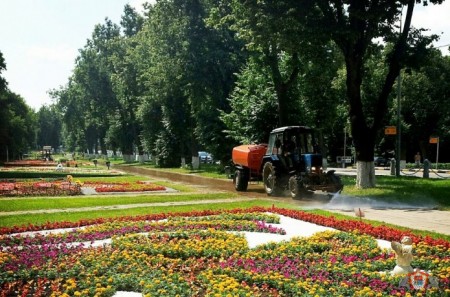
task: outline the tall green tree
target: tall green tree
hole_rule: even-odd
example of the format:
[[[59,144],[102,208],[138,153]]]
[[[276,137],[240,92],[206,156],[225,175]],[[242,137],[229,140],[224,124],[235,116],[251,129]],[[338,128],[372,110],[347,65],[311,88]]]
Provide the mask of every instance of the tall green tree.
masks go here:
[[[38,110],[37,115],[37,123],[38,127],[37,138],[37,143],[38,147],[46,146],[49,145],[56,149],[58,149],[61,144],[61,121],[58,113],[54,105],[47,106],[45,105]]]
[[[308,57],[323,42],[321,35],[313,35],[308,32],[306,25],[309,17],[315,13],[312,1],[301,1],[301,5],[296,6],[294,1],[245,1],[231,0],[231,14],[224,19],[232,19],[231,28],[237,31],[240,39],[244,40],[248,49],[260,55],[268,67],[276,94],[277,102],[277,113],[279,126],[297,124],[296,110],[292,108],[291,102],[296,99],[291,96],[296,93],[291,91],[296,85],[298,76],[302,69],[308,62]]]
[[[136,49],[135,62],[138,68],[138,82],[144,89],[143,96],[143,103],[140,107],[139,113],[143,124],[143,141],[147,150],[151,152],[160,166],[167,167],[179,166],[181,158],[189,155],[190,148],[195,140],[193,136],[193,125],[191,121],[189,103],[184,89],[186,73],[184,69],[183,44],[185,40],[186,17],[182,10],[172,1],[159,1],[154,6],[150,6],[147,14],[148,18],[145,23],[142,32],[138,33],[139,43]]]
[[[26,104],[22,97],[8,90],[0,93],[0,160],[10,160],[19,159],[31,149],[35,147],[36,131],[36,125],[35,114],[31,108]]]
[[[89,103],[86,102],[83,88],[70,77],[67,85],[51,91],[50,96],[56,101],[55,108],[58,113],[62,123],[61,132],[62,141],[64,144],[65,149],[71,152],[86,152],[88,148],[92,148],[94,144],[95,140],[88,144],[87,139],[89,139],[86,125],[85,114],[86,109],[85,105]]]
[[[264,56],[272,70],[272,75],[277,93],[280,119],[280,123],[284,123],[286,102],[293,99],[283,95],[300,71],[301,61],[309,61],[311,55],[317,47],[311,47],[315,40],[323,41],[332,40],[342,53],[346,71],[346,95],[352,136],[355,147],[358,164],[357,187],[375,187],[373,159],[376,138],[384,123],[388,107],[388,99],[401,68],[405,65],[419,61],[426,47],[435,37],[424,37],[421,30],[411,28],[411,21],[416,0],[390,1],[356,0],[343,1],[327,0],[305,1],[231,1],[233,25],[249,47],[259,51]],[[362,89],[367,73],[366,65],[378,37],[393,44],[392,51],[386,58],[386,71],[381,87],[375,91],[374,109],[365,108]],[[291,70],[283,72],[284,76],[280,76],[279,58],[281,51],[291,55]],[[404,6],[406,10],[400,34],[397,26]],[[440,3],[443,1],[437,0],[430,3]]]
[[[1,75],[1,74],[5,69],[6,71],[6,64],[2,53],[0,50],[0,92],[2,92],[6,91],[7,87],[7,84],[6,79],[4,79]]]
[[[112,88],[116,99],[115,105],[109,107],[114,110],[110,117],[110,123],[106,137],[108,145],[114,150],[119,147],[126,160],[130,161],[135,148],[138,148],[138,152],[140,156],[140,161],[143,162],[143,157],[144,150],[140,138],[142,131],[142,125],[137,115],[137,111],[140,104],[143,90],[138,83],[138,64],[135,53],[135,49],[139,41],[136,35],[142,28],[143,22],[143,18],[130,6],[126,4],[121,23],[124,35],[117,38],[112,41],[112,46],[114,50],[111,55],[110,59],[112,66],[110,70],[110,76]]]
[[[406,157],[412,161],[415,153],[420,152],[423,158],[426,158],[433,162],[436,158],[436,145],[429,145],[429,139],[432,135],[440,137],[440,148],[441,152],[448,151],[448,142],[450,139],[448,133],[450,125],[450,103],[449,99],[450,79],[450,56],[443,56],[439,50],[434,50],[424,60],[420,67],[410,68],[408,72],[403,75],[402,88],[402,113],[403,121],[405,125],[402,130],[402,138],[406,148],[413,148],[407,151]],[[448,160],[448,156],[441,154],[441,160],[444,161]]]
[[[80,52],[74,72],[74,79],[78,85],[82,88],[86,102],[84,111],[87,131],[93,135],[94,141],[89,149],[91,153],[99,151],[106,156],[106,134],[109,127],[109,123],[117,105],[116,95],[113,89],[111,79],[111,71],[112,67],[111,57],[115,50],[115,45],[114,41],[118,39],[120,35],[120,28],[110,20],[106,19],[105,24],[96,25],[91,38]]]
[[[35,114],[31,108],[27,105],[22,97],[9,90],[7,82],[1,75],[4,70],[6,70],[6,63],[1,52],[0,53],[0,161],[19,159],[30,149],[34,148],[36,137],[36,127]]]
[[[358,163],[357,186],[361,188],[375,187],[375,172],[373,162],[376,135],[382,128],[388,108],[388,99],[401,68],[407,63],[412,61],[420,55],[425,46],[431,42],[433,38],[424,38],[419,32],[410,27],[416,0],[388,1],[358,0],[340,1],[317,0],[322,16],[319,20],[321,31],[329,35],[339,48],[344,56],[346,68],[346,93],[351,130],[356,152],[356,158]],[[367,61],[376,38],[382,38],[386,41],[392,42],[394,46],[390,54],[385,61],[387,70],[383,85],[376,91],[375,108],[372,115],[368,115],[364,110],[362,87],[365,78]],[[403,6],[406,10],[400,33],[397,25],[402,14]],[[443,1],[428,1],[435,4]]]
[[[229,109],[227,98],[235,79],[234,74],[240,67],[240,48],[228,30],[209,27],[205,20],[211,7],[208,1],[190,0],[181,1],[159,1],[148,10],[148,19],[140,36],[142,41],[137,50],[140,54],[140,81],[146,90],[144,95],[145,99],[140,114],[144,120],[154,115],[159,110],[158,118],[162,126],[147,120],[143,121],[146,138],[143,142],[151,146],[154,154],[162,164],[179,164],[181,157],[189,158],[197,155],[198,150],[207,149],[220,159],[229,153],[230,149],[225,138],[223,123],[218,119],[219,109]],[[160,146],[155,145],[157,138],[153,141],[149,141],[149,132],[156,128],[165,130],[152,134],[166,139],[157,142],[172,145],[171,154],[166,153],[167,149],[161,150]]]

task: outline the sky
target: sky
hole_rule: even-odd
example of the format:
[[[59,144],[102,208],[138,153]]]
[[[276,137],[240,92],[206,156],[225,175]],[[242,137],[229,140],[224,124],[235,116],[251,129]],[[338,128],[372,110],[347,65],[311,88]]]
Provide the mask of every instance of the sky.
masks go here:
[[[41,106],[53,103],[47,91],[66,85],[72,73],[79,50],[85,46],[86,41],[90,38],[96,24],[103,24],[106,17],[119,25],[124,6],[128,3],[140,11],[145,0],[0,0],[0,48],[6,63],[7,70],[0,74],[7,80],[10,91],[22,96],[28,105],[37,111]],[[449,54],[448,47],[450,43],[450,0],[446,0],[442,5],[416,6],[413,18],[413,26],[429,28],[431,33],[438,34],[444,33],[435,46],[448,45],[441,48],[445,54]]]

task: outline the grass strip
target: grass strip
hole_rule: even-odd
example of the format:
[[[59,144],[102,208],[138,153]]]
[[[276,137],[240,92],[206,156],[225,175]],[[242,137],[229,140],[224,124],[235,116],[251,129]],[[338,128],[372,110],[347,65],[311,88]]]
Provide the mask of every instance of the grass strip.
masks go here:
[[[169,195],[165,194],[161,195],[156,194],[148,195],[130,195],[132,196],[120,195],[104,196],[102,195],[86,197],[82,196],[74,197],[51,197],[36,199],[38,198],[22,198],[7,200],[5,199],[0,202],[0,212],[35,210],[66,209],[84,207],[95,207],[121,205],[127,205],[139,203],[149,203],[172,202],[185,201],[204,200],[227,199],[235,198],[239,195],[233,193],[195,194],[181,194],[177,193],[176,195]]]
[[[5,227],[22,226],[32,224],[37,225],[49,222],[59,222],[63,221],[70,222],[76,222],[80,220],[86,220],[100,218],[111,218],[125,216],[130,216],[150,214],[184,212],[206,210],[216,210],[240,208],[250,208],[256,206],[269,207],[273,205],[273,201],[263,200],[251,200],[247,201],[240,201],[215,204],[208,204],[182,205],[166,206],[146,207],[126,209],[106,210],[100,210],[80,212],[70,212],[48,213],[32,214],[8,216],[1,217],[0,223],[0,227]],[[277,204],[277,207],[289,208],[288,204]]]
[[[390,202],[394,201],[413,205],[420,204],[436,204],[441,209],[450,209],[450,201],[448,198],[448,190],[450,187],[450,179],[426,179],[414,177],[407,177],[377,176],[376,188],[358,189],[355,187],[356,177],[352,176],[340,176],[345,186],[342,194],[355,197],[368,197],[382,201]]]

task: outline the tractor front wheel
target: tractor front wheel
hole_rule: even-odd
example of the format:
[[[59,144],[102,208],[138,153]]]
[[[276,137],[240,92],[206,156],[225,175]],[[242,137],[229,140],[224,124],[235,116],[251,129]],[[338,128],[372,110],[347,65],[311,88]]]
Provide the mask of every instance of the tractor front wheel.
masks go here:
[[[300,187],[297,179],[295,176],[291,176],[289,179],[289,192],[292,198],[299,198],[300,196]]]
[[[263,171],[263,180],[265,192],[270,196],[274,196],[279,194],[280,190],[280,188],[277,182],[277,179],[275,167],[272,163],[268,162],[264,164]]]
[[[296,199],[307,197],[312,195],[313,193],[305,188],[302,182],[298,180],[296,176],[291,176],[289,180],[289,192],[292,198],[298,198]]]

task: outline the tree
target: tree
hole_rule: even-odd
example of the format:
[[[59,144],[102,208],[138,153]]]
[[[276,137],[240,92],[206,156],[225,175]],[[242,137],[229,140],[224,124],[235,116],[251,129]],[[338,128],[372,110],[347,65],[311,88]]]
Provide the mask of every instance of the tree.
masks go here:
[[[268,74],[268,69],[255,59],[249,59],[246,66],[237,76],[237,81],[229,99],[231,108],[229,112],[222,111],[221,118],[227,128],[225,131],[230,139],[234,139],[233,144],[239,144],[266,143],[271,130],[279,125],[277,116],[275,116],[277,108],[277,101],[275,89],[273,86],[273,82]]]
[[[99,151],[106,156],[106,134],[110,125],[111,118],[114,118],[114,112],[117,105],[116,95],[113,90],[111,79],[111,70],[113,66],[111,61],[111,57],[116,49],[114,41],[118,39],[120,35],[120,28],[109,20],[107,18],[104,25],[96,25],[92,37],[87,43],[84,48],[80,50],[80,54],[76,61],[74,73],[71,79],[73,81],[70,86],[74,88],[74,91],[65,94],[76,97],[64,101],[69,104],[78,104],[84,108],[80,110],[84,116],[79,124],[84,130],[85,141],[90,152],[95,154]]]
[[[143,137],[141,141],[157,161],[159,166],[168,167],[179,166],[181,158],[190,155],[190,149],[197,140],[193,136],[193,126],[190,107],[186,93],[186,67],[184,54],[186,45],[185,27],[186,17],[182,8],[184,1],[176,4],[172,1],[160,1],[154,6],[149,7],[148,17],[141,32],[137,33],[138,43],[135,50],[134,61],[137,68],[138,85],[142,87],[142,104],[139,109],[139,114],[143,127]]]
[[[16,94],[7,90],[0,93],[0,160],[15,159],[19,159],[30,149],[34,147],[36,136],[36,126],[35,115],[31,108],[24,102],[23,98]]]
[[[6,69],[6,64],[1,51],[0,53],[0,160],[5,160],[21,158],[25,153],[35,145],[35,130],[36,124],[35,119],[35,115],[32,109],[24,102],[23,98],[9,90],[7,82],[1,75],[2,71]]]
[[[118,147],[122,152],[125,160],[129,162],[136,146],[137,147],[140,158],[140,163],[144,161],[143,157],[144,151],[140,138],[142,131],[142,125],[137,115],[137,111],[140,104],[143,90],[138,83],[138,63],[136,57],[135,50],[139,41],[136,34],[141,30],[143,23],[143,18],[132,8],[126,4],[122,18],[121,24],[125,35],[119,38],[115,38],[112,44],[113,51],[110,57],[111,64],[110,75],[112,90],[114,92],[116,100],[115,105],[111,106],[113,110],[110,115],[110,123],[106,137],[108,145],[115,151]]]
[[[291,109],[290,102],[296,99],[291,97],[293,93],[291,90],[296,87],[295,85],[302,66],[308,62],[308,56],[314,52],[323,41],[320,35],[314,36],[307,31],[306,23],[309,15],[314,13],[312,1],[303,1],[300,8],[295,7],[295,1],[258,1],[254,0],[248,1],[231,0],[231,15],[224,18],[233,20],[230,27],[238,32],[238,37],[245,41],[248,49],[259,54],[270,71],[271,77],[276,94],[277,102],[277,114],[279,126],[291,124],[298,124],[295,110]],[[284,61],[280,60],[283,56]]]
[[[85,118],[86,104],[88,104],[85,99],[84,89],[71,77],[67,85],[58,89],[55,89],[50,92],[50,96],[56,100],[55,108],[58,113],[62,123],[61,136],[66,150],[73,152],[86,152],[87,149],[93,147],[94,141],[88,144],[89,135]]]
[[[1,74],[5,69],[6,71],[6,64],[4,59],[3,56],[2,52],[0,52],[0,93],[6,91],[7,87],[7,83],[5,79],[1,76]]]
[[[208,1],[190,0],[182,1],[160,1],[149,8],[148,17],[143,29],[139,34],[140,42],[137,48],[139,65],[139,82],[146,88],[142,96],[144,100],[140,111],[143,121],[145,138],[143,142],[152,149],[155,156],[166,164],[180,164],[180,158],[196,157],[199,150],[205,149],[213,153],[216,158],[225,160],[231,149],[225,138],[224,125],[219,119],[219,109],[229,110],[227,98],[235,79],[234,75],[242,61],[239,43],[234,40],[228,29],[208,27],[206,19],[212,6]],[[170,148],[171,154],[167,154],[156,142],[175,146]],[[162,125],[155,123],[155,115]],[[155,128],[166,130],[156,132]],[[161,112],[157,116],[154,112]],[[175,158],[170,161],[166,158]],[[163,137],[163,141],[157,139]],[[171,139],[167,140],[169,134]]]
[[[376,135],[382,127],[388,107],[388,99],[393,86],[402,66],[411,61],[420,54],[425,45],[431,42],[432,38],[423,38],[419,31],[412,30],[411,21],[416,0],[388,1],[356,0],[342,1],[318,0],[317,3],[323,16],[319,18],[320,30],[329,35],[339,48],[344,56],[346,68],[346,92],[351,130],[356,152],[356,159],[358,163],[357,186],[361,188],[375,187],[375,175],[373,161]],[[378,90],[374,112],[371,118],[364,111],[362,85],[365,78],[365,69],[367,60],[370,55],[374,40],[380,37],[394,44],[392,52],[386,60],[387,70],[382,87]],[[406,13],[404,23],[400,34],[396,34],[397,29],[395,25],[400,19],[403,6],[406,6]],[[440,3],[443,1],[436,0],[431,3]]]
[[[414,154],[419,151],[424,159],[435,160],[436,147],[429,144],[429,140],[430,136],[440,136],[441,144],[440,143],[441,153],[449,150],[445,148],[449,144],[444,140],[449,140],[448,133],[450,125],[450,107],[448,90],[450,89],[450,57],[442,55],[439,50],[433,50],[428,57],[426,57],[420,67],[408,69],[409,71],[403,75],[402,86],[402,109],[403,121],[405,125],[402,129],[402,138],[406,144],[405,147],[410,148],[406,156],[409,160],[413,160]],[[440,156],[441,161],[449,157],[445,153]]]
[[[54,105],[48,106],[42,106],[37,113],[37,123],[38,127],[37,138],[37,143],[38,147],[42,148],[44,146],[49,145],[56,149],[61,145],[61,122],[59,118],[59,115]]]

